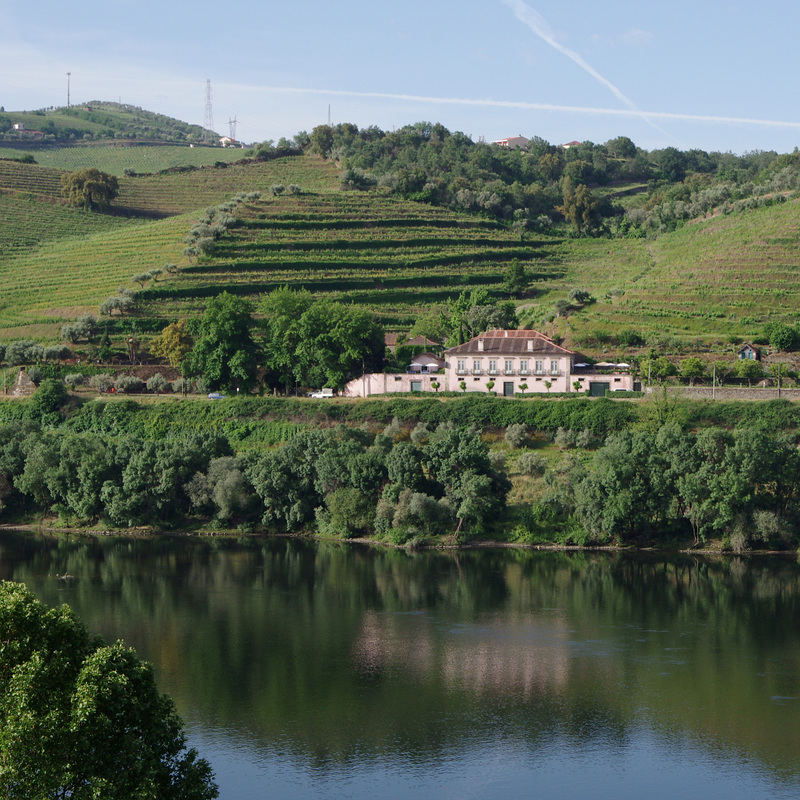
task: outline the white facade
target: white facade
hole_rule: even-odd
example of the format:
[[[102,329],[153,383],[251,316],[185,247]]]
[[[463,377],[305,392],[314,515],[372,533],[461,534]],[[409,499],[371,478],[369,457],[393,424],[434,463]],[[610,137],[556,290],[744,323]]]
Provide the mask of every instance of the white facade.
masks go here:
[[[536,331],[496,330],[487,332],[461,345],[445,350],[444,366],[439,374],[369,374],[353,380],[345,388],[344,395],[365,397],[370,395],[417,391],[488,392],[506,396],[533,394],[588,392],[600,395],[607,391],[631,391],[635,388],[631,372],[615,369],[575,366],[577,353],[555,343],[552,339]],[[436,388],[431,385],[435,382],[440,385]]]

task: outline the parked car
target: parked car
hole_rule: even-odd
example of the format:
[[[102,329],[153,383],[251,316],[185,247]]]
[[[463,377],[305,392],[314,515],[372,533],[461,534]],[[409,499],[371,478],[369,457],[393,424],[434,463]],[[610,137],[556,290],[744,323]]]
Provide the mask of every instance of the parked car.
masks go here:
[[[309,393],[309,397],[317,399],[328,398],[334,397],[334,393],[333,388],[325,387],[320,390]]]
[[[208,395],[209,400],[210,399],[215,400],[224,399],[225,395],[221,393],[217,392],[213,392]]]

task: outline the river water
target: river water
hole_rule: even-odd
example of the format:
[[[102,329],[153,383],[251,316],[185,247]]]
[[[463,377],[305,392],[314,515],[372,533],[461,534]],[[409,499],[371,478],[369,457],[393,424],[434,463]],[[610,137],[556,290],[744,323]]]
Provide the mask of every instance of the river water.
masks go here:
[[[62,538],[0,531],[0,578],[24,582],[47,604],[69,603],[92,630],[111,640],[121,638],[155,666],[161,688],[173,696],[193,744],[213,764],[222,800],[253,798],[645,798],[703,797],[722,800],[800,797],[800,567],[794,558],[719,558],[494,550],[412,553],[292,539]]]

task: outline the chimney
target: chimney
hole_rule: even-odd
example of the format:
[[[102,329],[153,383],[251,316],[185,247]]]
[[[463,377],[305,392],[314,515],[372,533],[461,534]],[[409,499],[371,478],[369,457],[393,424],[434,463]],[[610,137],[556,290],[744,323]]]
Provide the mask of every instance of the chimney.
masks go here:
[[[481,337],[479,340],[478,338],[478,351],[483,353],[484,349],[484,341]]]
[[[505,330],[504,333],[504,337],[507,338],[508,338],[508,330]]]
[[[533,350],[533,345],[534,343],[532,338],[528,338],[526,341],[527,349],[527,351],[532,352]]]

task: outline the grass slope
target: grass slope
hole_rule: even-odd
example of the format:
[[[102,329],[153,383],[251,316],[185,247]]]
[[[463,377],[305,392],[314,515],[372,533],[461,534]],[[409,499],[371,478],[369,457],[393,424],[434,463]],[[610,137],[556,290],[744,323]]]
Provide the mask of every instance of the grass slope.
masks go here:
[[[179,301],[185,314],[197,312],[207,298],[224,290],[254,296],[282,285],[301,287],[333,299],[358,303],[375,312],[387,325],[406,325],[427,306],[455,297],[461,290],[485,287],[500,297],[504,270],[510,260],[517,258],[542,280],[553,277],[557,267],[542,268],[542,253],[552,242],[539,241],[522,243],[503,224],[399,199],[378,193],[330,192],[267,199],[239,208],[240,225],[220,243],[214,255],[184,269],[179,276],[139,294],[147,304],[145,314],[158,316],[167,300]]]
[[[61,205],[59,169],[0,160],[0,338],[56,338],[58,324],[98,305],[121,285],[131,286],[131,275],[171,262],[182,264],[182,273],[159,281],[141,293],[141,314],[154,324],[201,312],[207,298],[225,289],[253,297],[285,283],[370,307],[388,326],[404,327],[423,309],[471,287],[483,286],[499,297],[504,268],[513,257],[525,264],[533,280],[522,310],[523,321],[566,337],[567,344],[599,352],[610,336],[624,328],[679,337],[687,344],[726,340],[731,334],[750,339],[770,320],[795,322],[800,290],[797,277],[800,236],[800,201],[708,219],[654,239],[563,239],[554,235],[531,237],[522,243],[504,225],[474,216],[396,199],[379,192],[341,192],[336,165],[311,156],[120,178],[121,192],[112,215],[86,214]],[[238,191],[265,191],[276,183],[300,185],[305,194],[263,199],[238,211],[242,221],[212,257],[190,265],[182,255],[184,236],[206,206],[215,206]],[[598,301],[566,316],[554,317],[554,304],[576,287],[589,289]],[[132,154],[190,148],[125,148]],[[145,173],[144,160],[131,164],[131,169]],[[72,148],[91,156],[99,147]]]
[[[577,313],[552,320],[549,327],[576,345],[600,345],[608,335],[625,328],[645,334],[670,334],[687,342],[724,340],[733,335],[746,339],[754,338],[770,320],[796,324],[800,297],[800,201],[793,200],[783,204],[710,219],[689,225],[653,240],[597,239],[565,240],[548,254],[549,261],[563,269],[563,278],[539,286],[541,293],[526,313],[533,323],[545,325],[552,317],[553,302],[567,297],[571,287],[587,288],[598,300]]]
[[[241,149],[206,146],[196,146],[165,144],[156,146],[112,141],[107,143],[79,144],[38,149],[33,154],[38,165],[68,171],[91,167],[122,177],[126,169],[139,173],[156,173],[170,168],[212,166],[218,162],[229,163],[242,159],[244,153]],[[0,146],[0,157],[19,158],[19,152]]]

